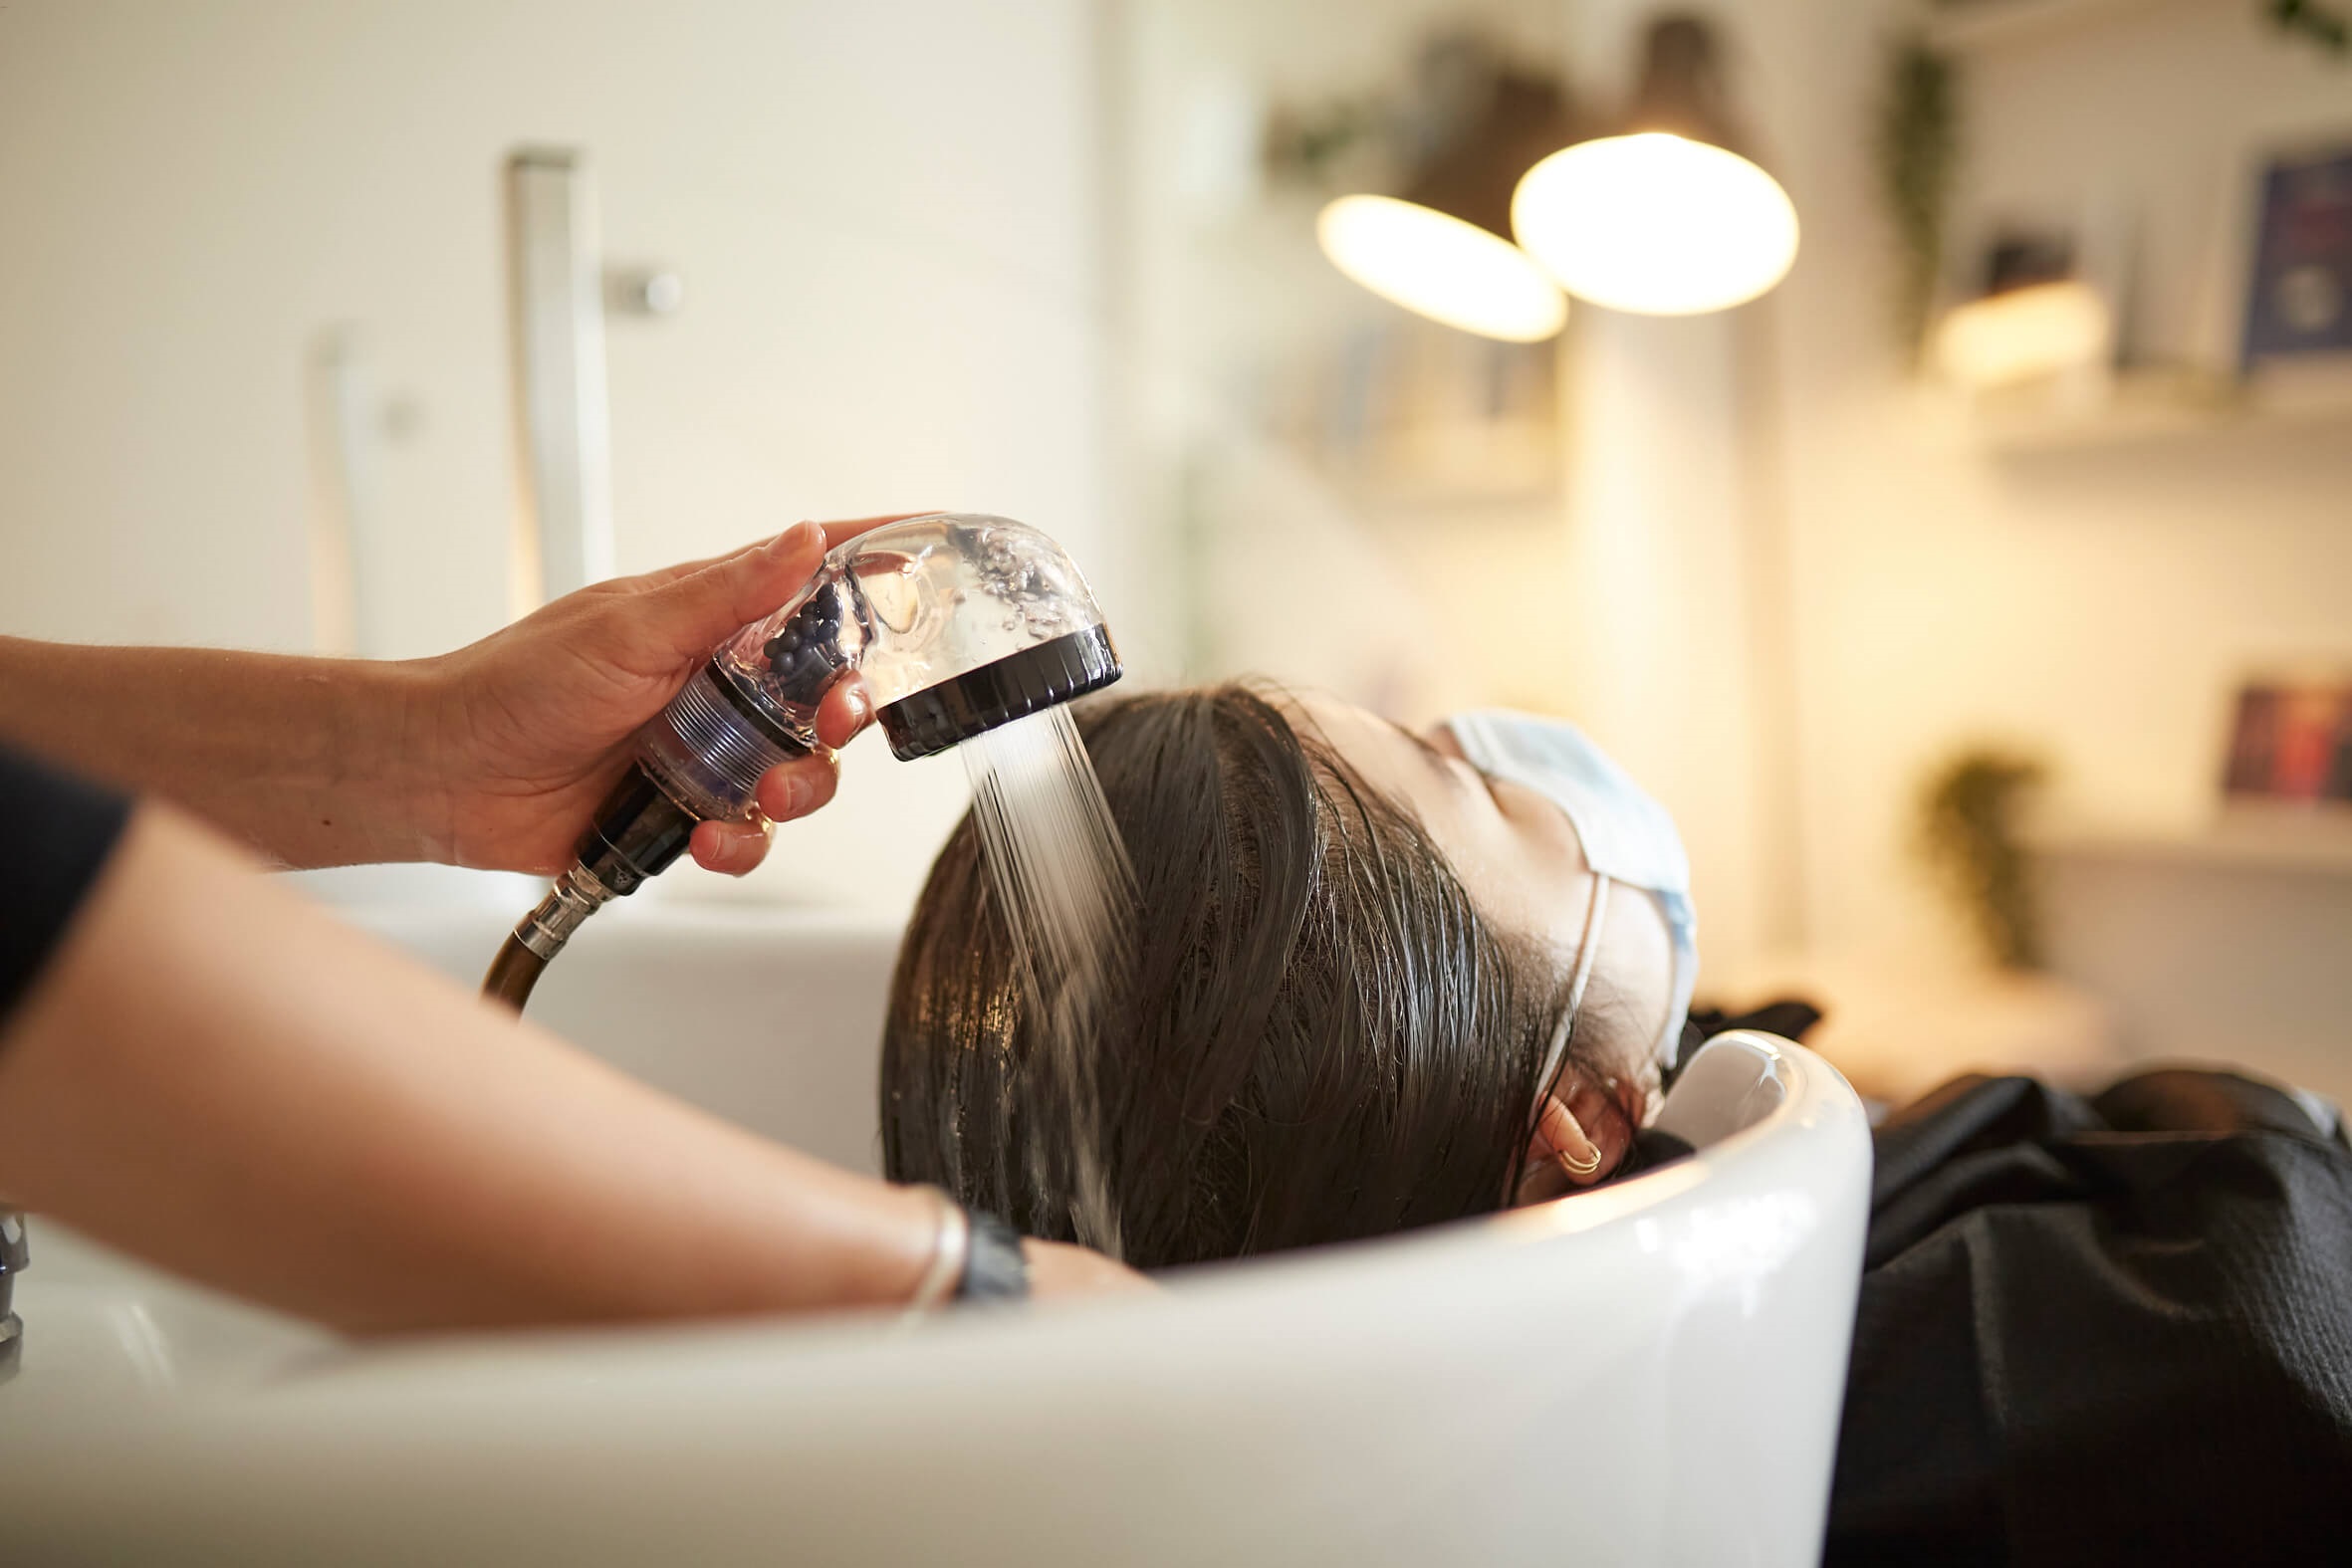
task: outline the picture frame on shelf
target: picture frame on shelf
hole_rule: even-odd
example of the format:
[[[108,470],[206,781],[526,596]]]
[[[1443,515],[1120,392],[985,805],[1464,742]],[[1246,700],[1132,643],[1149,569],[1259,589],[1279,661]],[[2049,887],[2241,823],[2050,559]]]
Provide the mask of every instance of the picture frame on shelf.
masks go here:
[[[2240,681],[2234,698],[2222,784],[2225,807],[2270,810],[2293,807],[2352,812],[2352,669],[2327,672],[2257,674]]]
[[[2240,376],[2269,397],[2305,388],[2340,395],[2352,389],[2352,128],[2331,139],[2262,153],[2252,174],[2237,365]]]

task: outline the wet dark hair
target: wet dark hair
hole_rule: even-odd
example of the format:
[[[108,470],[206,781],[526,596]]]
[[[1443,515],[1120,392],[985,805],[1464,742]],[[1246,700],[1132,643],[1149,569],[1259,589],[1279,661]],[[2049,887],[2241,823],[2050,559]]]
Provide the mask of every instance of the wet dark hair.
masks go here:
[[[1412,813],[1374,788],[1265,688],[1231,685],[1102,701],[1079,714],[1081,733],[1136,869],[1140,915],[1132,971],[1103,1003],[1091,1048],[1103,1107],[1102,1156],[1126,1261],[1150,1268],[1366,1236],[1495,1210],[1508,1199],[1527,1147],[1542,1057],[1564,1003],[1564,976],[1553,953],[1489,921]],[[882,1050],[882,1149],[892,1180],[937,1183],[966,1206],[1000,1215],[1031,1235],[1074,1238],[1066,1162],[1031,1158],[1074,1141],[1066,1103],[1023,1069],[1042,1048],[969,813],[941,851],[915,909],[895,970]],[[1590,999],[1573,1054],[1589,1056]]]

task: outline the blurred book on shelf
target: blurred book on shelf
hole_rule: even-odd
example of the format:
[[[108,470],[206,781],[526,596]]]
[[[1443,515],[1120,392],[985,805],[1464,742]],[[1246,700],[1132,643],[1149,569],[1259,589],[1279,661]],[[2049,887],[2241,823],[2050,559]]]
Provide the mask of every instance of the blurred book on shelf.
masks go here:
[[[2317,361],[2352,372],[2352,138],[2329,146],[2271,158],[2263,169],[2257,194],[2256,230],[2240,355],[2249,375],[2288,364],[2307,365]]]
[[[2239,688],[2233,715],[2224,780],[2225,798],[2233,807],[2294,805],[2352,808],[2352,675],[2324,677],[2292,677],[2252,679]]]

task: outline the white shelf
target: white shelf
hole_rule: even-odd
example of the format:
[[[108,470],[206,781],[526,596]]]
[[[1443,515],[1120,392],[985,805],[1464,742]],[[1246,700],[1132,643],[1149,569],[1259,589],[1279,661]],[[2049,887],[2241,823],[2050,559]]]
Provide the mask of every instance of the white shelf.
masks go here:
[[[1932,5],[1926,32],[1931,43],[1955,53],[1969,53],[2039,41],[2148,6],[2152,0],[1969,0],[1956,4]]]
[[[2323,809],[2288,813],[2261,812],[2247,822],[2227,819],[2210,831],[2200,833],[2085,829],[2052,830],[2031,835],[2027,846],[2034,855],[2057,860],[2121,862],[2226,871],[2304,873],[2332,877],[2352,877],[2352,820],[2343,812]]]
[[[1976,444],[1997,455],[2086,451],[2263,432],[2339,427],[2352,442],[2352,383],[2292,388],[2246,387],[2217,376],[2149,370],[2119,374],[2108,396],[2075,406],[1984,399],[1967,420]]]

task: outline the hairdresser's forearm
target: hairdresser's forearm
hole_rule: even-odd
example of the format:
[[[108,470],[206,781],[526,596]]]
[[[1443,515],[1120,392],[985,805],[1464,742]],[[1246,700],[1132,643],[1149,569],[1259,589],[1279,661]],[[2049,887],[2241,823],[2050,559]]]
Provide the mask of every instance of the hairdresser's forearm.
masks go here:
[[[446,828],[428,807],[439,740],[430,664],[318,659],[221,650],[77,646],[0,637],[0,733],[86,773],[178,802],[275,861],[294,867],[446,857]]]
[[[903,1302],[931,1254],[933,1214],[923,1198],[783,1149],[650,1090],[311,910],[174,812],[142,806],[61,952],[0,1039],[0,1194],[185,1275],[353,1331],[739,1313]]]

